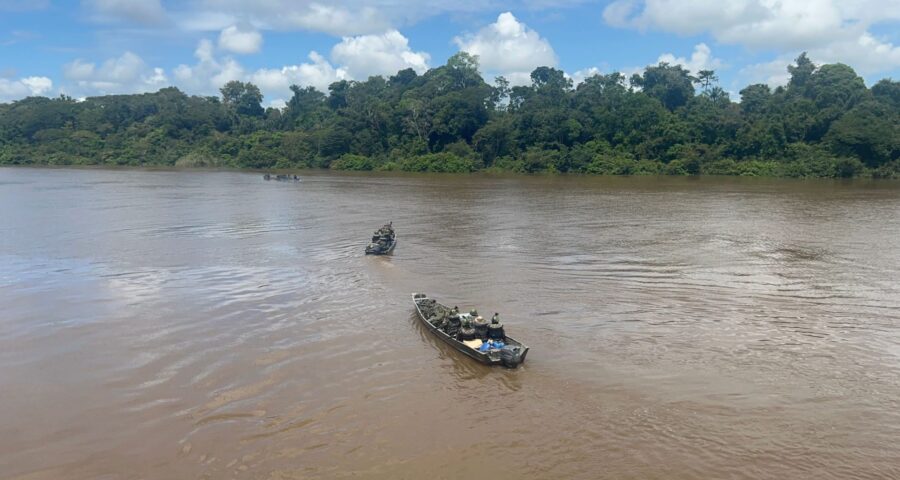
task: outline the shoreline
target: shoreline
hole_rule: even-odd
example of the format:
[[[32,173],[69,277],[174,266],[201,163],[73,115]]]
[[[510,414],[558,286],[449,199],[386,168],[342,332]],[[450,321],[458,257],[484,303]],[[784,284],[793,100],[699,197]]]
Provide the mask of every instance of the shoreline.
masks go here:
[[[46,170],[107,171],[212,173],[239,173],[259,175],[281,173],[302,176],[314,176],[333,175],[351,177],[463,177],[509,179],[576,179],[580,180],[597,179],[682,179],[686,181],[696,181],[706,179],[751,181],[772,180],[797,181],[804,182],[809,181],[844,184],[874,183],[889,186],[894,183],[900,188],[900,178],[877,178],[866,176],[846,178],[824,177],[806,177],[747,175],[729,175],[707,174],[684,175],[648,174],[598,174],[575,172],[524,172],[481,170],[470,172],[414,172],[394,170],[343,170],[319,168],[299,168],[263,169],[232,167],[195,167],[152,165],[108,165],[100,164],[78,165],[18,164],[0,164],[0,169]]]

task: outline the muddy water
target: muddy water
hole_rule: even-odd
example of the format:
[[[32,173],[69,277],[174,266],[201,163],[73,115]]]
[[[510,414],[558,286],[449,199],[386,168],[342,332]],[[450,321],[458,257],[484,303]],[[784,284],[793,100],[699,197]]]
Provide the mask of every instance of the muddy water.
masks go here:
[[[255,173],[0,169],[0,477],[18,479],[245,478],[621,478],[668,479],[899,478],[900,462],[900,183],[723,179],[304,175],[301,184],[265,182]],[[533,346],[525,366],[515,371],[485,369],[438,343],[417,325],[408,295],[421,290],[450,304],[501,312],[511,334]],[[400,242],[392,258],[365,257],[361,251],[372,230],[392,219]]]

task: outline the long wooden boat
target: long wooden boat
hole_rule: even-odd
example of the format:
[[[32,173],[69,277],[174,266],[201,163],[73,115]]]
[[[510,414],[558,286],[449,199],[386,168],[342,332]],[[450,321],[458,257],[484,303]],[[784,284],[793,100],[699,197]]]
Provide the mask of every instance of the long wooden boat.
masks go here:
[[[390,222],[374,233],[371,241],[365,250],[365,254],[370,255],[386,255],[391,253],[396,246],[397,242],[396,236],[391,222]],[[380,242],[384,240],[389,240],[389,243],[384,247],[382,247]]]
[[[505,353],[501,350],[489,350],[485,352],[472,348],[461,341],[451,336],[430,322],[421,308],[422,302],[431,299],[422,293],[413,293],[412,297],[419,319],[428,330],[445,343],[476,361],[489,366],[500,365],[510,368],[515,368],[524,361],[529,350],[528,346],[508,336],[504,337]],[[445,309],[450,310],[446,306],[436,303]]]

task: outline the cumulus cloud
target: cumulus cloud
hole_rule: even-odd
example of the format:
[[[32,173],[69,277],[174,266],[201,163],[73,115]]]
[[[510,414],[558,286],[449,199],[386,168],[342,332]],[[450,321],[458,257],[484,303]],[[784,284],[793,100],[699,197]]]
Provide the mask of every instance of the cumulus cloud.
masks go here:
[[[263,42],[262,35],[251,26],[244,24],[236,24],[224,28],[221,32],[218,41],[219,48],[235,53],[244,54],[249,54],[259,52]]]
[[[99,94],[132,93],[150,91],[168,82],[163,70],[159,68],[150,69],[139,56],[131,52],[126,52],[119,57],[110,58],[98,66],[93,63],[78,59],[64,66],[63,70],[65,78],[74,82],[77,91],[86,94]]]
[[[289,85],[312,86],[326,93],[328,86],[335,81],[358,79],[363,80],[372,75],[393,75],[400,69],[411,68],[420,73],[428,69],[428,53],[414,51],[410,46],[407,38],[395,29],[382,34],[345,37],[331,49],[331,60],[315,51],[309,53],[307,62],[273,68],[261,68],[254,71],[246,71],[233,57],[220,57],[212,41],[201,40],[195,51],[196,65],[180,65],[173,70],[175,83],[189,92],[215,94],[220,87],[230,80],[249,81],[258,86],[267,98],[282,99],[290,95]],[[70,66],[71,73],[90,69],[85,65],[73,62]]]
[[[665,53],[658,58],[658,62],[664,62],[673,65],[680,65],[695,74],[701,70],[714,70],[722,67],[722,62],[718,59],[712,56],[711,49],[704,43],[700,43],[695,46],[690,59],[682,57],[676,57],[670,53]]]
[[[390,24],[375,8],[365,6],[355,10],[335,6],[313,3],[304,10],[300,11],[291,11],[283,17],[283,21],[286,26],[293,26],[305,29],[320,31],[336,35],[345,35],[376,32],[386,29]]]
[[[205,26],[211,30],[219,30],[239,19],[252,22],[260,28],[287,30],[300,29],[326,33],[337,36],[375,34],[417,22],[425,18],[446,14],[468,14],[493,10],[497,2],[486,2],[482,0],[456,0],[452,2],[440,0],[261,0],[250,2],[243,0],[199,0],[179,16],[179,24],[195,26]],[[583,0],[510,0],[508,8],[525,8],[533,10],[573,6]]]
[[[183,13],[178,20],[179,25],[190,30],[218,30],[234,23],[236,19],[242,19],[267,28],[286,30],[300,29],[321,32],[339,36],[377,33],[391,28],[392,22],[383,15],[384,8],[362,2],[318,2],[283,0],[271,0],[252,2],[237,0],[205,0],[202,4],[202,8],[192,9]]]
[[[860,35],[848,41],[837,42],[831,43],[822,47],[809,50],[810,58],[818,62],[828,63],[841,62],[851,65],[863,74],[876,73],[892,68],[900,67],[900,46],[880,40],[868,32],[864,32]]]
[[[880,41],[868,34],[864,34],[857,40],[858,44],[840,42],[823,47],[809,50],[808,57],[817,65],[828,63],[845,63],[852,66],[857,72],[864,75],[883,71],[892,66],[900,66],[900,48],[892,44]],[[790,75],[786,67],[794,63],[797,53],[781,54],[771,61],[748,65],[742,68],[739,73],[749,83],[765,83],[773,87],[786,85],[790,79]]]
[[[608,24],[619,27],[660,30],[685,35],[709,33],[720,42],[760,49],[769,49],[792,54],[805,50],[827,61],[839,61],[869,72],[889,70],[900,66],[900,48],[882,39],[876,38],[868,29],[876,23],[900,20],[900,1],[880,2],[872,0],[736,0],[725,2],[705,0],[617,0],[604,9],[604,18]]]
[[[573,86],[576,86],[581,83],[586,79],[592,76],[596,75],[601,74],[601,70],[596,67],[588,67],[590,68],[583,69],[576,71],[570,75],[566,75],[573,80]]]
[[[167,18],[166,12],[159,0],[83,0],[81,4],[90,11],[93,19],[103,22],[124,21],[148,25],[159,24],[165,22]]]
[[[347,73],[353,77],[363,79],[370,75],[392,75],[403,69],[411,68],[421,74],[428,69],[429,54],[422,52],[415,52],[410,48],[408,39],[396,30],[391,30],[385,33],[377,35],[364,35],[353,37],[344,37],[341,42],[334,46],[331,53],[332,60],[337,63],[343,65]]]
[[[535,68],[541,66],[556,66],[558,62],[557,56],[548,41],[521,22],[509,11],[499,15],[495,22],[486,26],[474,34],[457,37],[453,40],[461,50],[478,56],[480,65],[484,71],[503,75],[514,84],[526,84],[531,82],[528,75]]]
[[[215,47],[209,39],[202,39],[193,53],[198,62],[192,66],[182,64],[176,67],[173,71],[177,84],[188,91],[207,94],[214,93],[223,85],[229,81],[243,79],[244,71],[238,62],[231,58],[217,59],[215,55]]]
[[[764,83],[774,87],[786,85],[791,78],[786,67],[792,63],[792,59],[784,55],[772,61],[749,65],[741,69],[739,73],[741,77],[746,80],[748,84]]]
[[[345,68],[335,68],[330,62],[317,52],[311,51],[308,57],[311,62],[285,66],[279,69],[260,69],[250,75],[249,81],[257,85],[270,96],[289,94],[289,85],[296,84],[302,86],[312,86],[323,92],[328,92],[327,87],[333,82],[350,78]]]
[[[53,87],[53,83],[51,79],[43,76],[31,76],[13,80],[4,78],[0,78],[0,101],[8,101],[22,98],[28,96],[34,96],[45,95],[51,91]]]

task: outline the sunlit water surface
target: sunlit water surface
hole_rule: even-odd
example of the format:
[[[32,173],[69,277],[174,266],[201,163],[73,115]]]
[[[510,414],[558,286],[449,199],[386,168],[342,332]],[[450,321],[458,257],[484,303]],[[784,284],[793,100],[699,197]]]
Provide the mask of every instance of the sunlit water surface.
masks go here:
[[[483,478],[800,479],[900,478],[900,183],[733,179],[435,176],[303,174],[301,183],[264,182],[259,174],[219,172],[0,169],[0,479],[256,478]],[[416,323],[409,295],[422,290],[452,305],[501,313],[510,333],[532,345],[527,363],[516,371],[484,368],[434,340]],[[393,220],[400,242],[392,257],[366,257],[361,253],[373,229]]]

